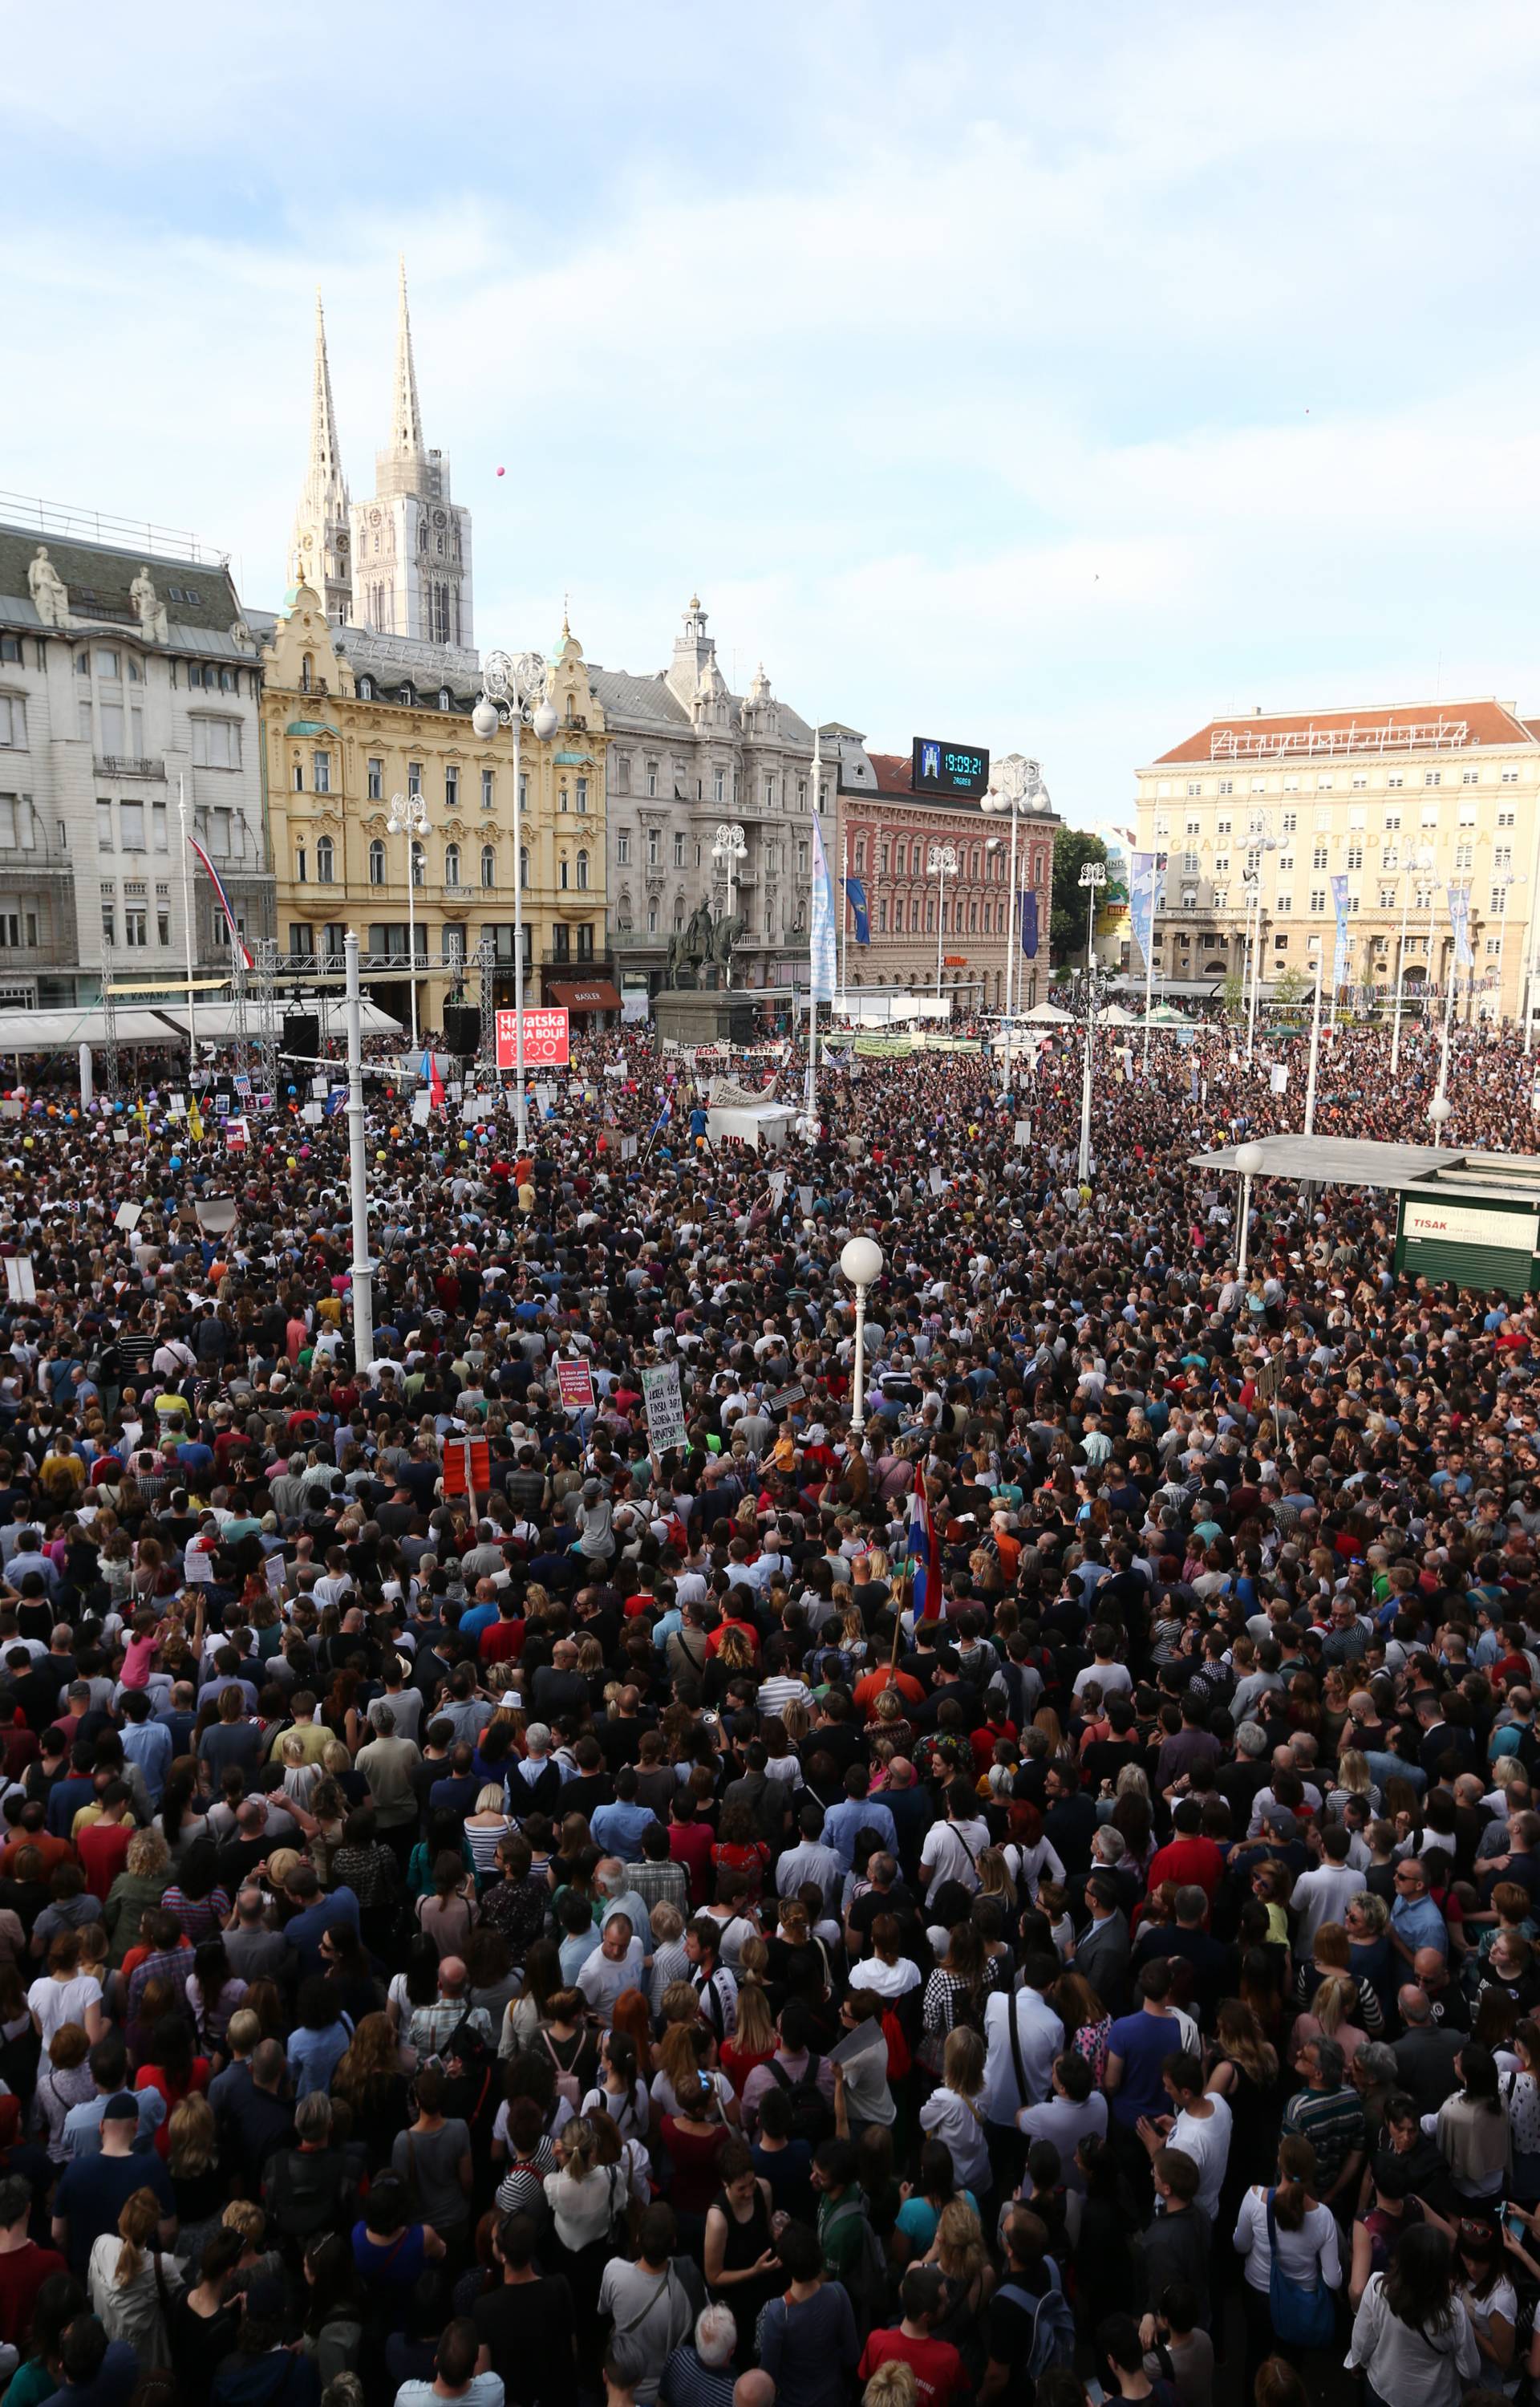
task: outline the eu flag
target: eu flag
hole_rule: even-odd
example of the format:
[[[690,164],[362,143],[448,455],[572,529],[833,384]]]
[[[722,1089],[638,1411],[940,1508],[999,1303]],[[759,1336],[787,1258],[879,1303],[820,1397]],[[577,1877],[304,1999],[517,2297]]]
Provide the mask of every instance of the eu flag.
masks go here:
[[[846,896],[853,918],[855,939],[859,947],[869,945],[869,915],[863,881],[848,876],[843,881]]]
[[[1038,901],[1036,890],[1026,890],[1021,896],[1021,947],[1024,958],[1036,960],[1038,949]]]

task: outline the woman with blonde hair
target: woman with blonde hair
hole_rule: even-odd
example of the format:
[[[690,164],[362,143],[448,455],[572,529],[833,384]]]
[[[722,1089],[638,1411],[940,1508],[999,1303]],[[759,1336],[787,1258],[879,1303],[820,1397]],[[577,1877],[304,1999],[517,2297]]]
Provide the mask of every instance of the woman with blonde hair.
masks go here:
[[[977,1864],[980,1885],[978,1895],[998,1898],[1009,1917],[1014,1916],[1017,1905],[1017,1888],[1006,1856],[1000,1848],[990,1845],[980,1850]]]
[[[982,2110],[978,2101],[983,2087],[986,2050],[982,2037],[974,2030],[961,2026],[949,2032],[943,2051],[943,2080],[920,2108],[919,2126],[925,2136],[940,2140],[949,2147],[957,2183],[980,2198],[990,2188],[991,2172]]]
[[[1328,2015],[1321,2015],[1316,1994],[1322,1986],[1333,1983],[1349,1985],[1356,1993],[1349,2011],[1365,2037],[1378,2039],[1386,2033],[1384,2008],[1370,1983],[1355,1974],[1351,1956],[1352,1938],[1343,1924],[1327,1920],[1316,1930],[1311,1958],[1298,1965],[1293,1992],[1297,2003],[1309,2006],[1311,2014],[1320,2017],[1321,2030],[1329,2036],[1339,2036]],[[1361,2042],[1344,2041],[1349,2056]]]
[[[995,2277],[984,2246],[980,2217],[960,2195],[942,2207],[931,2246],[924,2261],[939,2265],[948,2284],[948,2322],[963,2324],[977,2319],[995,2288]]]
[[[498,1845],[503,1838],[517,1830],[517,1823],[505,1810],[503,1785],[500,1779],[485,1783],[477,1792],[474,1809],[463,1824],[478,1884],[483,1889],[496,1873]]]
[[[741,2100],[748,2075],[773,2056],[777,2042],[767,1986],[769,1953],[765,1941],[756,1937],[745,1941],[741,1948],[736,2025],[732,2036],[721,2047],[721,2065],[732,2085],[735,2096]]]
[[[141,2373],[171,2362],[163,2305],[173,2290],[183,2287],[182,2261],[162,2254],[159,2238],[162,2205],[153,2189],[141,2187],[132,2192],[120,2211],[116,2232],[103,2233],[92,2244],[88,2262],[88,2286],[92,2307],[110,2340],[123,2340],[135,2351]]]
[[[1335,2040],[1343,2052],[1345,2062],[1349,2068],[1358,2049],[1367,2042],[1368,2034],[1356,2020],[1360,1997],[1359,1985],[1346,1973],[1327,1969],[1315,1990],[1308,2011],[1296,2018],[1290,2039],[1290,2060],[1297,2070],[1301,2050],[1320,2036]]]
[[[183,2099],[171,2113],[166,2167],[175,2192],[177,2221],[177,2247],[188,2263],[197,2259],[209,2235],[219,2227],[220,2210],[230,2183],[219,2161],[215,2114],[205,2096],[194,2093]]]

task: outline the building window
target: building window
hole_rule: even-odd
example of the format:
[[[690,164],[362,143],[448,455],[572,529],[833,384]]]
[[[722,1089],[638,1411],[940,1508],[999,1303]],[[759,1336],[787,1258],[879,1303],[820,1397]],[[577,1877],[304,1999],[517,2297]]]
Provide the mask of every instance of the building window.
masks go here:
[[[1309,909],[1312,914],[1323,912],[1326,906],[1326,890],[1312,890],[1309,896]]]
[[[409,847],[411,884],[417,889],[424,887],[426,879],[426,849],[420,841],[412,840]]]
[[[1362,841],[1349,841],[1347,848],[1346,864],[1349,871],[1362,870],[1363,863],[1363,847]]]
[[[124,905],[124,941],[127,947],[140,949],[148,947],[148,911],[145,905]]]
[[[303,763],[297,757],[292,765],[292,791],[304,792]]]
[[[528,890],[530,879],[530,855],[528,847],[521,846],[519,849],[519,885],[522,890]]]
[[[1493,885],[1491,890],[1491,911],[1492,916],[1505,916],[1505,901],[1507,887],[1505,883]]]
[[[713,772],[713,801],[720,805],[725,800],[725,771],[719,767]]]
[[[1434,769],[1429,769],[1424,772],[1424,786],[1428,788],[1435,788],[1441,785],[1441,771]]]
[[[570,881],[569,871],[570,865],[566,857],[562,856],[558,862],[558,888],[563,890],[568,890]]]
[[[194,766],[238,770],[242,764],[240,723],[233,719],[195,717],[191,721],[191,756]],[[296,790],[301,790],[301,764],[295,763]]]
[[[616,860],[619,866],[629,866],[631,859],[631,842],[629,831],[620,831],[616,836]]]
[[[407,789],[409,797],[421,796],[423,771],[421,762],[413,762],[408,763],[407,776]]]
[[[1519,782],[1519,770],[1515,767],[1504,767],[1501,772],[1501,782],[1505,785]]]
[[[484,767],[481,773],[481,806],[485,811],[494,810],[496,802],[495,771]]]
[[[142,803],[124,801],[120,805],[121,848],[127,851],[141,852],[145,849],[144,811]]]
[[[877,927],[878,933],[883,933],[887,932],[887,904],[885,901],[879,901],[877,907]]]
[[[648,796],[655,798],[657,792],[658,763],[656,759],[651,759],[646,762],[645,776],[645,791]]]
[[[314,790],[318,795],[331,792],[330,771],[330,756],[328,752],[318,751],[313,756]]]
[[[458,810],[459,794],[459,767],[450,764],[445,768],[445,804],[447,810]]]
[[[374,684],[372,678],[364,675],[357,680],[357,694],[360,699],[371,702],[374,698]]]
[[[1470,842],[1457,844],[1455,851],[1455,866],[1457,870],[1469,870],[1473,865],[1474,847]]]
[[[483,889],[490,890],[496,887],[496,847],[489,844],[481,847],[480,863],[480,878]]]
[[[317,878],[318,883],[329,884],[334,882],[334,849],[332,838],[323,835],[318,840],[316,847]]]
[[[380,887],[386,882],[386,848],[382,840],[377,838],[371,841],[368,850],[368,869],[369,882],[372,886]]]
[[[656,903],[649,903],[646,918],[646,931],[651,935],[656,935],[659,931],[659,920],[658,908]]]
[[[295,860],[296,863],[295,883],[300,884],[308,883],[307,853],[304,844],[296,847]]]
[[[660,841],[659,831],[655,828],[649,828],[646,833],[647,864],[651,869],[660,866]]]
[[[1329,857],[1329,847],[1323,842],[1317,842],[1313,848],[1311,864],[1314,869],[1323,869],[1327,867]]]
[[[557,922],[552,927],[553,949],[553,959],[559,961],[570,958],[571,930],[567,923]]]
[[[798,839],[797,847],[797,868],[798,876],[808,876],[810,868],[810,857],[809,843],[807,839]]]
[[[101,905],[101,921],[103,941],[106,947],[116,946],[116,913],[114,902],[104,900]]]
[[[677,868],[684,868],[685,861],[685,840],[684,833],[676,831],[673,836],[673,865]]]
[[[1280,915],[1293,911],[1292,893],[1280,891],[1277,897],[1276,909]]]
[[[27,738],[26,733],[25,703],[21,697],[0,695],[0,748],[26,748]]]
[[[111,800],[98,800],[97,807],[98,849],[102,852],[112,852],[115,848]]]
[[[315,950],[313,928],[309,924],[296,923],[290,926],[289,950],[291,957],[313,958]]]
[[[565,815],[569,813],[569,789],[563,782],[558,789],[558,814]]]
[[[576,957],[581,961],[592,962],[594,956],[594,929],[592,921],[578,924],[576,931]]]
[[[1387,786],[1392,789],[1402,789],[1405,784],[1405,776],[1404,772],[1397,770],[1389,773],[1387,776]]]
[[[458,844],[452,842],[445,845],[444,860],[444,879],[446,887],[459,887],[460,880],[460,849]]]
[[[933,899],[927,899],[925,905],[925,928],[927,933],[935,933],[936,927],[936,905]]]
[[[575,810],[581,815],[586,815],[588,805],[588,779],[585,776],[580,776],[575,781]]]
[[[614,754],[611,758],[615,777],[615,790],[619,794],[629,794],[631,790],[631,769],[630,755]]]
[[[367,762],[366,782],[367,798],[374,801],[383,800],[384,765],[383,759],[370,758]]]

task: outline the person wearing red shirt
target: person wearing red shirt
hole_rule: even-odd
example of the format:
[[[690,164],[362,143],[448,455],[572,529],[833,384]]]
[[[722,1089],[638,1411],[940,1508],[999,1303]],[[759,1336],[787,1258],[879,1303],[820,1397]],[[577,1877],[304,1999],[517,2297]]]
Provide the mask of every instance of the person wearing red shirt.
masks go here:
[[[111,1780],[101,1793],[102,1812],[95,1821],[81,1825],[75,1843],[84,1873],[87,1892],[105,1903],[117,1874],[125,1869],[128,1851],[134,1833],[134,1825],[127,1819],[130,1793],[126,1782]]]
[[[68,2272],[67,2262],[59,2252],[34,2243],[27,2233],[32,2206],[31,2184],[22,2176],[11,2173],[0,2181],[0,2342],[24,2349],[30,2332],[37,2293],[50,2275]]]
[[[885,1664],[863,1676],[853,1691],[854,1703],[869,1721],[875,1717],[876,1699],[889,1688],[896,1688],[907,1706],[923,1704],[926,1694],[923,1684],[912,1675],[889,1664]]]
[[[516,1661],[521,1654],[527,1632],[525,1619],[514,1617],[512,1594],[505,1591],[499,1598],[499,1619],[483,1630],[478,1644],[478,1655],[484,1663]]]
[[[713,1868],[712,1863],[713,1832],[710,1825],[697,1816],[694,1800],[687,1792],[681,1792],[671,1801],[669,1837],[671,1859],[685,1867],[689,1882],[692,1911],[700,1911],[712,1899]]]
[[[1210,1906],[1224,1870],[1224,1859],[1218,1844],[1201,1835],[1201,1809],[1194,1800],[1181,1800],[1173,1810],[1174,1838],[1155,1854],[1149,1870],[1147,1887],[1151,1894],[1166,1880],[1180,1886],[1195,1885],[1202,1887]]]
[[[903,2317],[899,2327],[872,2330],[857,2368],[857,2379],[864,2386],[883,2365],[895,2361],[909,2365],[914,2376],[917,2407],[949,2407],[950,2401],[972,2390],[971,2381],[955,2346],[934,2337],[934,2328],[946,2313],[946,2278],[939,2265],[923,2263],[908,2267],[899,2290]]]

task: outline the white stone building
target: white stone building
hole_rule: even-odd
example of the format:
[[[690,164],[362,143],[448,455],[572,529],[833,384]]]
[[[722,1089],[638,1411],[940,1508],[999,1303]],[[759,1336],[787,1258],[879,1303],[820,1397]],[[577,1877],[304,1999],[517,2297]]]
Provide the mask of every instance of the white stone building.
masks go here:
[[[589,682],[609,730],[607,873],[612,953],[622,991],[656,990],[662,984],[669,941],[703,901],[716,914],[728,913],[727,866],[713,858],[716,826],[735,822],[747,847],[733,879],[733,911],[746,925],[733,951],[733,984],[789,991],[798,977],[807,984],[813,728],[774,694],[761,666],[742,697],[729,692],[700,602],[692,596],[669,669],[645,676],[589,665]],[[837,759],[826,747],[819,781],[826,845],[831,844]]]
[[[48,1008],[97,999],[106,945],[116,975],[176,977],[186,965],[178,803],[217,866],[247,944],[272,932],[274,887],[265,834],[259,733],[257,650],[226,565],[209,556],[189,557],[154,538],[120,545],[76,535],[63,514],[43,513],[61,532],[0,523],[0,1001]],[[229,968],[229,937],[212,887],[200,870],[191,884],[195,961],[212,971]]]

